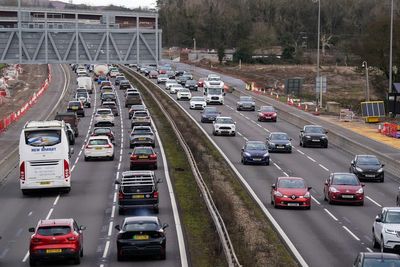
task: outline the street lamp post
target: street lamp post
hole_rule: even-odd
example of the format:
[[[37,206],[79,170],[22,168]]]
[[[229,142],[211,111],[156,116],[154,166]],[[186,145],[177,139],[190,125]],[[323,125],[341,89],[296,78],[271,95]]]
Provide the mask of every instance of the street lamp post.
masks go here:
[[[366,72],[366,101],[370,101],[370,96],[369,85],[369,81],[368,66],[367,61],[363,61],[362,63],[362,67],[364,67]]]
[[[393,16],[394,2],[395,1],[391,0],[391,13],[390,30],[390,47],[389,64],[389,86],[388,91],[389,93],[392,92],[392,67],[393,47]]]
[[[316,2],[318,2],[318,21],[317,48],[317,76],[316,83],[319,79],[319,86],[316,84],[316,88],[320,87],[319,88],[319,107],[321,108],[323,107],[322,102],[322,97],[323,93],[322,86],[322,80],[320,77],[320,26],[321,8],[321,0],[313,0],[314,4]]]

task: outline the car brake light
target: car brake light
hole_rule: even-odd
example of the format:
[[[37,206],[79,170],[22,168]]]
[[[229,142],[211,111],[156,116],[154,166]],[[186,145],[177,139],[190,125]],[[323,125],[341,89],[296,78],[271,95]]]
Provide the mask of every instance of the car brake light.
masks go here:
[[[135,160],[139,157],[136,155],[131,155],[131,159],[134,160]]]
[[[119,199],[123,199],[124,195],[122,192],[119,192],[118,197]]]
[[[159,195],[158,191],[157,191],[153,193],[153,197],[156,198],[158,198],[158,194]]]
[[[155,154],[153,154],[149,156],[151,160],[152,159],[157,159],[157,155]]]
[[[108,144],[104,147],[107,148],[112,148],[111,144]]]
[[[64,160],[64,177],[67,178],[70,176],[69,164],[67,160]]]
[[[34,237],[36,238],[32,238],[32,243],[39,243],[42,241],[40,240],[42,239],[38,238]]]
[[[20,166],[20,178],[21,180],[25,180],[25,162],[23,161]]]
[[[86,145],[85,148],[86,149],[91,149],[91,146],[90,145]]]

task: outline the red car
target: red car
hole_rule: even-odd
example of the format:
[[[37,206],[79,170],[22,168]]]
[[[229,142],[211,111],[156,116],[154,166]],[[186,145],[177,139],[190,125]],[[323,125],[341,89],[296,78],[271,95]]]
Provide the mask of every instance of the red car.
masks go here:
[[[275,208],[280,207],[303,207],[307,209],[311,209],[311,195],[310,193],[311,187],[307,187],[305,182],[303,178],[295,177],[278,177],[275,184],[272,185],[271,196],[271,204],[273,204]]]
[[[198,87],[203,87],[204,85],[204,80],[205,82],[206,78],[199,78],[197,83]]]
[[[130,170],[134,170],[137,167],[145,166],[150,168],[157,169],[157,154],[151,146],[138,146],[140,147],[135,147],[133,151],[130,156]]]
[[[29,257],[30,266],[36,266],[39,261],[44,261],[59,260],[63,261],[68,260],[72,260],[76,264],[80,264],[81,258],[83,255],[83,235],[82,231],[86,229],[84,226],[79,226],[74,219],[52,219],[48,220],[40,220],[36,228],[29,228],[29,232],[33,233],[30,240]]]
[[[364,205],[364,189],[363,191],[364,184],[361,184],[359,180],[355,174],[351,173],[332,173],[329,178],[325,181],[324,190],[324,199],[330,203],[355,203],[360,205]]]
[[[273,106],[261,106],[259,110],[258,111],[258,121],[271,121],[276,122],[277,120],[277,113]]]
[[[109,137],[111,142],[114,143],[115,143],[115,136],[113,132],[110,127],[98,127],[94,128],[91,134],[91,136],[107,136]]]

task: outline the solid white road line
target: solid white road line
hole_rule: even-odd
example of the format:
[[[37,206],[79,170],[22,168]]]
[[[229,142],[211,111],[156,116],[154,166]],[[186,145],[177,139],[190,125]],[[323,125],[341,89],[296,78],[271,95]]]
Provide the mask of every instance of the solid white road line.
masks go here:
[[[53,207],[54,206],[57,204],[60,197],[60,195],[58,195],[53,203]]]
[[[338,221],[338,220],[330,211],[325,208],[324,207],[324,211],[336,221]]]
[[[282,170],[280,166],[275,163],[273,163],[275,167],[279,169],[280,170]]]
[[[54,209],[52,207],[49,211],[48,215],[46,216],[46,220],[48,220],[51,216],[53,212]]]
[[[108,252],[110,244],[110,243],[109,239],[106,243],[105,248],[103,254],[103,256],[101,257],[106,258],[107,256]]]
[[[360,239],[352,232],[345,226],[342,226],[352,237],[358,241],[360,241]]]
[[[316,160],[315,160],[309,156],[307,156],[307,158],[314,162],[316,162]]]
[[[366,198],[379,207],[382,207],[382,205],[381,205],[377,202],[368,196],[364,197]]]
[[[298,149],[297,150],[300,154],[305,155],[305,153]]]
[[[29,250],[25,255],[22,261],[22,262],[26,262],[29,256]]]
[[[329,169],[324,166],[321,164],[319,164],[320,167],[329,172]]]
[[[320,203],[316,198],[311,195],[312,200],[318,204],[319,206],[320,204]]]
[[[373,250],[368,247],[366,247],[366,250],[369,252],[373,252]]]

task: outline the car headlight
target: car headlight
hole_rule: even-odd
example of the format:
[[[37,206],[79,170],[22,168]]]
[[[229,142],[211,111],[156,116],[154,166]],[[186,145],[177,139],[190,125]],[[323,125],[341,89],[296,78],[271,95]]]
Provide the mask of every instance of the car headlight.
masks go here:
[[[270,142],[269,145],[271,146],[275,146],[275,143]]]
[[[363,172],[363,170],[361,168],[357,167],[356,166],[356,170],[359,172]]]
[[[364,193],[363,188],[361,188],[357,190],[356,193],[359,194],[363,194]]]
[[[249,154],[251,153],[246,152],[243,153],[243,154],[248,157],[252,156]]]
[[[282,193],[278,192],[280,191],[275,191],[274,195],[277,197],[282,197],[283,196]]]
[[[385,229],[385,233],[393,235],[396,235],[396,231],[391,229]]]
[[[339,190],[338,190],[334,187],[330,187],[329,190],[330,192],[335,193],[339,192]]]
[[[306,198],[310,198],[311,197],[310,192],[306,192],[303,197]]]
[[[262,156],[264,157],[268,157],[269,155],[269,153],[266,153]]]
[[[286,144],[286,146],[290,147],[291,145],[290,141],[289,143]]]
[[[326,139],[326,136],[321,136],[321,139]]]
[[[307,136],[309,135],[306,136],[304,137],[308,139],[311,138],[311,136]]]
[[[383,172],[383,168],[381,168],[376,171],[378,172]]]

